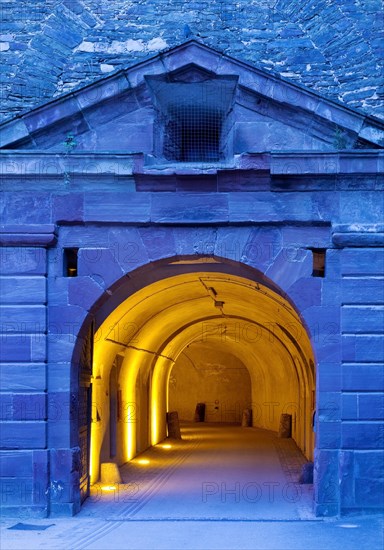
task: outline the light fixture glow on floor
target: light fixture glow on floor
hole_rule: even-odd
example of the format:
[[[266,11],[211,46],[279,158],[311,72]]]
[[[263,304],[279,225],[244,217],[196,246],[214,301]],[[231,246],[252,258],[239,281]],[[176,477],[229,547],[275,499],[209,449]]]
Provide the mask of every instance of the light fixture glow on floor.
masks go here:
[[[151,462],[147,459],[141,459],[137,460],[137,463],[142,465],[146,465],[150,463]]]

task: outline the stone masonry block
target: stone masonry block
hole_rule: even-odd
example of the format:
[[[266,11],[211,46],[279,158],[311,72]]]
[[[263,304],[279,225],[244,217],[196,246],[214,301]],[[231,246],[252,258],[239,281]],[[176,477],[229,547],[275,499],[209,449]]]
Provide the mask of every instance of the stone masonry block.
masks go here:
[[[265,272],[271,265],[279,254],[282,254],[288,262],[302,252],[295,249],[293,253],[289,250],[282,250],[282,236],[280,228],[268,227],[255,227],[248,233],[249,237],[242,251],[241,261],[258,268],[262,271]]]
[[[317,387],[320,392],[325,392],[340,391],[341,387],[341,372],[340,365],[339,361],[332,362],[328,362],[319,362],[317,368]]]
[[[34,421],[45,420],[46,416],[46,394],[3,394],[1,410],[1,416],[3,420],[12,421],[16,420],[21,421]]]
[[[347,449],[382,449],[384,442],[384,432],[383,425],[379,422],[343,422],[341,430],[341,440],[342,448]]]
[[[24,421],[22,422],[2,422],[1,425],[2,443],[4,449],[44,449],[46,445],[46,422],[40,421]]]
[[[51,198],[49,193],[34,191],[33,193],[24,191],[23,193],[16,193],[8,192],[4,194],[5,202],[4,208],[2,214],[2,223],[10,225],[15,224],[47,224],[51,223]]]
[[[290,286],[287,292],[288,295],[292,300],[299,311],[303,311],[314,306],[321,306],[322,290],[322,280],[319,278],[301,278]]]
[[[89,276],[97,282],[102,288],[106,289],[124,275],[124,273],[111,250],[104,248],[81,248],[78,253],[78,275],[83,276]]]
[[[361,306],[357,307],[347,306],[343,306],[341,310],[341,321],[342,331],[345,333],[363,333],[367,334],[382,333],[384,326],[384,306]]]
[[[384,417],[384,394],[361,394],[358,398],[358,415],[359,419],[364,420],[382,420]]]
[[[321,450],[315,450],[314,483],[315,494],[314,496],[316,504],[326,504],[326,505],[338,503],[339,497],[338,461],[338,450]]]
[[[342,275],[382,275],[384,271],[384,249],[347,249],[342,251],[341,260]]]
[[[176,227],[172,229],[175,241],[177,254],[181,256],[190,255],[213,255],[215,250],[217,234],[217,229],[210,227],[195,227],[191,228],[187,227]]]
[[[159,193],[154,195],[152,199],[151,220],[156,223],[176,223],[183,224],[228,222],[228,202],[226,194],[205,195],[180,193],[176,194],[168,193]]]
[[[2,333],[32,333],[44,332],[46,329],[46,306],[40,306],[30,305],[10,306],[0,306],[0,329]]]
[[[138,229],[133,227],[115,228],[110,229],[108,233],[108,246],[115,260],[117,261],[124,273],[128,273],[141,266],[149,262],[150,256],[150,249],[154,250],[156,246],[159,248],[159,243],[155,244],[149,236],[144,244],[143,239],[143,235],[149,233],[154,236],[156,230],[153,228]],[[172,236],[170,235],[167,247],[163,249],[163,253],[166,255],[169,246],[172,242]],[[156,234],[160,236],[160,228]]]
[[[53,221],[57,223],[62,221],[69,222],[67,221],[76,222],[82,222],[84,218],[84,195],[81,193],[70,193],[66,194],[57,195],[53,197],[52,214]]]
[[[26,304],[30,304],[45,303],[46,299],[46,281],[45,277],[19,277],[16,276],[12,277],[0,278],[0,300],[2,304],[8,303],[13,304],[21,303]]]
[[[214,254],[218,257],[227,258],[237,262],[241,261],[243,257],[244,251],[247,247],[247,244],[250,238],[251,230],[250,228],[234,227],[225,227],[227,228],[220,227],[217,231],[217,235]]]
[[[10,247],[5,247],[0,249],[0,273],[6,275],[45,275],[47,270],[46,267],[46,250],[38,248]]]
[[[104,293],[104,291],[97,282],[96,282],[89,276],[77,276],[79,277],[69,278],[68,283],[68,300],[70,305],[79,306],[88,312],[91,308]]]
[[[376,450],[374,451],[355,451],[355,469],[354,474],[356,478],[376,479],[380,479],[384,478],[384,450]]]
[[[355,481],[355,490],[356,506],[362,508],[367,508],[371,507],[375,509],[383,509],[384,505],[384,479],[375,479],[357,478]]]
[[[349,391],[384,391],[384,371],[382,363],[344,363],[342,366],[342,389]]]
[[[358,398],[357,394],[351,394],[341,394],[341,416],[343,420],[358,420]]]
[[[354,481],[354,459],[355,453],[352,451],[340,451],[339,456],[339,469],[340,487],[341,507],[347,508],[351,508],[355,506]]]
[[[3,391],[42,391],[46,390],[46,365],[43,363],[29,363],[25,364],[15,363],[2,363],[0,370],[0,386]]]
[[[266,275],[270,278],[284,290],[287,291],[297,280],[311,277],[312,271],[312,255],[309,250],[295,250],[295,256],[288,254],[286,250],[280,251],[272,265],[266,270]]]
[[[135,222],[139,224],[144,223],[148,223],[150,219],[150,193],[101,193],[95,192],[85,197],[84,218],[86,222],[97,221],[102,222],[106,221],[117,222]]]
[[[319,422],[319,428],[317,442],[318,449],[339,449],[341,439],[340,426],[340,422]]]
[[[140,228],[139,232],[142,242],[143,242],[147,252],[149,260],[154,261],[163,258],[176,256],[176,247],[173,232],[171,228],[156,227]],[[136,246],[134,242],[132,246]]]
[[[32,451],[0,451],[0,477],[32,477],[32,468],[33,466],[32,461],[33,455]]]
[[[363,278],[344,279],[342,283],[342,295],[343,303],[348,304],[364,304],[369,303],[384,304],[384,290],[383,281],[380,279]]]

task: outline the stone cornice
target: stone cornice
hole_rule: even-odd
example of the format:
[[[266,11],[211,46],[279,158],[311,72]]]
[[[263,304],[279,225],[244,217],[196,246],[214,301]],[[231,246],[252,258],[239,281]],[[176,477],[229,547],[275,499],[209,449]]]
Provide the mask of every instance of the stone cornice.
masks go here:
[[[55,226],[52,224],[32,225],[26,225],[4,225],[0,226],[0,246],[10,246],[47,247],[55,244],[56,242]]]
[[[80,175],[87,177],[113,175],[118,178],[138,174],[145,174],[158,177],[174,175],[199,176],[234,170],[261,171],[269,173],[273,176],[337,175],[342,174],[380,174],[384,172],[384,150],[366,150],[320,151],[279,151],[268,153],[248,153],[236,155],[225,163],[200,164],[196,163],[167,163],[157,165],[154,159],[141,154],[124,154],[109,152],[93,153],[73,153],[69,155],[40,151],[0,150],[0,173],[3,179],[12,178],[16,176],[37,176],[44,178],[72,175]]]
[[[332,237],[332,242],[337,248],[352,247],[384,247],[384,224],[352,224],[348,225],[342,224],[344,225],[337,225],[333,226]]]

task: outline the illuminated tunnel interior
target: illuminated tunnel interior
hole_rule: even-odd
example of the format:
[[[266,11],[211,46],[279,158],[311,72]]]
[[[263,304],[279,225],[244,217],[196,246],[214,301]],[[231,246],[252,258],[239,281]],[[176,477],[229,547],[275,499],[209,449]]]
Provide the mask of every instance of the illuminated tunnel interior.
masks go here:
[[[312,460],[314,443],[312,424],[315,382],[313,353],[308,335],[299,315],[290,302],[271,285],[221,270],[219,263],[216,271],[205,269],[202,263],[193,270],[162,278],[132,292],[108,315],[95,334],[92,389],[91,462],[91,483],[98,482],[101,462],[114,462],[120,466],[133,458],[139,453],[167,437],[166,411],[177,410],[181,420],[192,420],[197,402],[206,403],[206,421],[211,422],[232,423],[240,423],[243,408],[253,408],[253,426],[278,432],[281,413],[292,414],[292,437],[307,458]]]

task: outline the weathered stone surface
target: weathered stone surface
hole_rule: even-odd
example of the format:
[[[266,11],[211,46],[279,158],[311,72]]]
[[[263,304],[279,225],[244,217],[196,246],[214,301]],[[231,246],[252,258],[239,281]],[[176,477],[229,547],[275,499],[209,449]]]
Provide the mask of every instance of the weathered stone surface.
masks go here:
[[[68,283],[68,303],[75,306],[81,306],[83,309],[88,310],[93,306],[102,295],[104,291],[97,282],[96,282],[89,276],[79,276],[75,278],[69,278]]]
[[[293,285],[288,288],[288,293],[290,297],[299,311],[302,311],[313,306],[317,306],[321,304],[322,290],[322,282],[320,278],[315,278],[311,279],[307,278],[297,280]]]
[[[321,515],[335,514],[334,506],[338,507],[339,492],[338,469],[338,451],[334,450],[316,450],[315,455],[314,480],[315,492],[315,501],[317,508],[317,513]]]
[[[46,279],[43,277],[30,277],[7,277],[0,278],[0,299],[2,304],[19,304],[17,303],[30,304],[45,303],[46,299]]]
[[[50,336],[57,335],[73,335],[74,338],[78,334],[87,314],[86,310],[82,307],[68,304],[69,305],[53,305],[48,308],[48,328]]]
[[[139,233],[148,255],[148,259],[152,261],[168,257],[176,256],[176,247],[172,230],[167,228],[150,228],[140,228]],[[139,245],[136,241],[131,241],[131,247],[132,249],[131,256],[132,261],[139,259],[137,257],[140,251]]]
[[[342,420],[352,420],[358,417],[358,394],[341,394],[341,414]]]
[[[1,209],[2,217],[2,223],[6,225],[25,224],[51,224],[51,211],[50,196],[43,192],[34,192],[25,192],[22,194],[9,192],[3,194],[3,205]]]
[[[361,306],[357,307],[349,306],[343,306],[341,310],[341,328],[344,333],[349,333],[360,334],[358,333],[371,334],[382,333],[384,322],[384,306]]]
[[[44,449],[46,445],[46,423],[43,421],[37,422],[31,421],[25,422],[2,422],[1,425],[2,440],[4,449]]]
[[[342,441],[341,439],[342,448],[347,449],[382,449],[384,441],[384,436],[381,424],[378,422],[374,423],[364,422],[342,422],[341,431]]]
[[[96,192],[86,197],[84,209],[84,219],[88,222],[95,221],[104,222],[108,221],[112,222],[141,223],[148,223],[150,220],[150,214],[151,208],[150,197],[148,193],[142,193],[138,194],[132,193],[115,193],[101,194]]]
[[[6,275],[45,275],[47,271],[46,262],[46,252],[44,249],[34,248],[14,247],[16,248],[5,247],[0,249],[0,273]]]
[[[371,420],[378,421],[382,419],[384,415],[384,396],[379,394],[380,395],[365,395],[363,394],[358,396],[358,415],[359,419],[366,420]]]
[[[177,254],[181,256],[188,255],[212,255],[215,250],[217,234],[217,229],[210,227],[195,227],[191,228],[187,227],[174,227],[173,231],[176,247]]]
[[[249,236],[245,245],[242,250],[242,254],[240,260],[265,272],[273,263],[280,254],[283,257],[288,261],[298,255],[301,255],[301,251],[299,251],[295,248],[293,252],[287,248],[285,249],[282,248],[282,236],[280,228],[260,226],[253,229],[249,232]]]
[[[354,468],[354,460],[356,453],[352,451],[340,451],[339,456],[339,470],[340,486],[341,502],[341,506],[346,509],[351,508],[355,505],[355,491]]]
[[[114,256],[111,250],[104,248],[80,248],[78,255],[78,274],[81,276],[91,276],[102,288],[106,288],[124,275],[124,273]]]
[[[209,195],[185,194],[170,195],[166,193],[157,194],[152,197],[151,221],[157,223],[168,223],[187,224],[228,222],[228,200],[226,194]]]
[[[1,332],[6,333],[30,332],[37,333],[45,332],[46,327],[46,310],[45,306],[38,306],[34,305],[24,306],[14,306],[8,305],[6,306],[0,306],[0,320]]]
[[[148,262],[150,258],[151,251],[154,252],[155,244],[150,237],[144,242],[142,230],[133,227],[115,228],[108,230],[108,245],[114,257],[125,274]],[[153,227],[149,231],[156,231]],[[169,241],[172,242],[172,236]]]
[[[360,478],[371,479],[380,479],[384,477],[384,454],[382,450],[378,451],[374,450],[372,451],[355,451],[354,455],[355,459],[355,472],[356,476]]]
[[[317,372],[317,384],[319,391],[323,392],[327,392],[338,391],[341,389],[341,372],[340,363],[336,361],[334,362],[319,362]]]
[[[352,279],[344,279],[342,286],[342,299],[345,304],[359,303],[363,304],[372,303],[380,304],[384,303],[384,294],[383,281],[379,278],[354,278]]]
[[[336,422],[322,422],[319,426],[318,449],[339,449],[340,445],[341,438],[340,429],[340,423]]]
[[[384,249],[363,249],[359,250],[347,249],[341,253],[341,267],[343,275],[353,276],[362,275],[375,275],[379,276],[383,274],[384,266]]]
[[[6,363],[1,365],[0,374],[0,384],[3,391],[35,391],[37,390],[46,391],[46,365],[43,363],[37,363],[19,364],[21,363],[9,364]]]
[[[32,477],[32,463],[33,453],[30,451],[23,451],[19,452],[11,451],[0,451],[0,468],[1,476],[8,477],[13,477],[15,471],[15,467],[20,477]]]
[[[300,249],[296,249],[294,257],[288,254],[284,250],[280,251],[275,260],[267,270],[265,274],[269,277],[285,290],[287,290],[298,280],[304,277],[309,277],[312,272],[312,255],[310,251]]]
[[[384,483],[382,479],[361,479],[357,478],[356,481],[355,495],[356,501],[357,506],[361,505],[360,506],[376,508],[382,508],[384,504]]]
[[[45,360],[46,356],[45,343],[45,336],[42,334],[33,335],[29,334],[8,334],[5,332],[2,336],[2,345],[0,351],[0,357],[2,361],[12,362],[15,361],[27,361],[37,362]]]
[[[350,335],[352,336],[347,335],[342,337],[342,356],[344,361],[369,362],[374,362],[381,361],[384,353],[384,341],[381,335]]]
[[[218,228],[216,235],[216,240],[214,252],[215,256],[220,257],[227,258],[237,262],[242,261],[245,251],[248,247],[248,242],[252,232],[250,228],[236,227],[230,227],[226,228]]]
[[[73,193],[67,194],[58,195],[53,198],[52,215],[53,221],[57,222],[66,221],[72,222],[76,221],[81,222],[84,218],[84,199],[83,194],[79,193],[78,194]]]
[[[342,389],[348,391],[384,391],[384,373],[381,363],[362,363],[364,362],[350,363],[343,363],[342,378]]]

